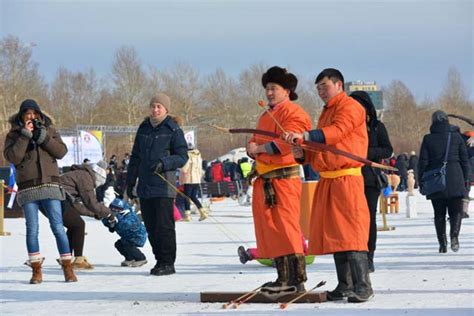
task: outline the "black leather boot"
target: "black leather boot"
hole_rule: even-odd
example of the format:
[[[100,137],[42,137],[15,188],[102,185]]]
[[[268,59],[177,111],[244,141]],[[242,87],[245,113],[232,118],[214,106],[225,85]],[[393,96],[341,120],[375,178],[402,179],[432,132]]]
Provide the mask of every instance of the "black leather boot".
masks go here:
[[[439,253],[447,253],[447,236],[445,235],[441,235],[443,236],[438,236],[439,248]]]
[[[373,273],[375,271],[374,264],[374,253],[373,251],[369,251],[368,254],[368,269],[369,273]]]
[[[370,280],[368,269],[368,265],[367,252],[360,252],[352,251],[348,253],[348,257],[354,289],[352,294],[348,297],[348,302],[356,303],[365,302],[369,300],[374,296]]]
[[[335,263],[338,281],[337,287],[332,291],[327,291],[327,300],[332,301],[336,301],[344,299],[353,293],[353,285],[350,268],[347,256],[347,252],[339,252],[333,254]]]
[[[457,252],[459,249],[459,241],[458,239],[462,221],[462,216],[461,211],[454,216],[451,216],[450,219],[450,227],[451,225],[450,232],[451,244],[451,248],[453,252]]]
[[[447,251],[447,246],[446,225],[446,221],[444,217],[435,217],[435,226],[438,240],[439,244],[439,253],[446,253]]]

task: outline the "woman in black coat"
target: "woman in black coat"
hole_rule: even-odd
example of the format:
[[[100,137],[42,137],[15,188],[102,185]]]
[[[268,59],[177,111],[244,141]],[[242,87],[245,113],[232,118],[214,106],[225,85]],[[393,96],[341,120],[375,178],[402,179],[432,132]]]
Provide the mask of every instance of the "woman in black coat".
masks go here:
[[[430,133],[424,136],[420,151],[420,155],[418,167],[420,186],[423,172],[441,167],[445,156],[449,132],[451,135],[451,142],[448,151],[446,178],[446,190],[427,195],[427,199],[431,200],[434,209],[435,217],[435,225],[437,236],[439,243],[439,253],[447,253],[446,220],[446,213],[449,212],[450,226],[451,248],[455,253],[459,248],[459,243],[458,238],[461,224],[463,203],[462,199],[466,194],[469,183],[469,165],[466,147],[460,134],[454,127],[450,125],[446,114],[442,111],[435,111],[432,116],[432,124],[430,128]]]
[[[367,158],[372,161],[379,162],[383,159],[389,158],[392,154],[393,150],[385,125],[377,119],[376,110],[368,94],[363,91],[355,91],[350,96],[359,102],[366,110],[366,119],[369,142]],[[376,222],[377,204],[381,189],[378,179],[380,175],[380,170],[367,166],[363,166],[362,171],[364,179],[365,194],[370,213],[370,226],[368,244],[368,255],[369,271],[374,273],[374,264],[373,260],[376,247],[377,229]]]

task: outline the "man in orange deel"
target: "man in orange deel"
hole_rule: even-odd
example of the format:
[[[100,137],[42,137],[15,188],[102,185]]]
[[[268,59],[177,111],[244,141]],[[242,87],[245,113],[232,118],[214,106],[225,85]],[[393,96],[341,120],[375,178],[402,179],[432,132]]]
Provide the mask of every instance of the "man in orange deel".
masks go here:
[[[314,194],[310,228],[309,253],[317,255],[333,254],[338,278],[338,284],[335,290],[327,292],[327,300],[342,300],[347,297],[349,302],[363,302],[372,298],[373,294],[368,269],[367,247],[369,228],[369,212],[364,193],[364,182],[361,172],[362,163],[328,152],[314,152],[304,151],[299,147],[294,147],[295,158],[310,162],[315,170],[319,171],[321,179]],[[301,134],[287,133],[285,139],[292,142],[298,138],[326,144],[361,157],[365,157],[368,149],[368,138],[366,130],[365,110],[358,102],[347,96],[344,90],[344,80],[341,72],[335,69],[330,68],[322,71],[317,77],[315,82],[318,93],[325,105],[318,122],[317,129]]]
[[[278,274],[277,280],[263,284],[261,291],[266,294],[276,296],[289,293],[305,291],[304,284],[306,278],[304,251],[301,239],[302,231],[299,223],[300,215],[300,201],[302,185],[299,173],[299,166],[293,156],[291,146],[279,139],[254,134],[247,146],[248,155],[256,160],[256,166],[257,178],[254,183],[252,205],[257,246],[260,255],[265,258],[274,258]],[[268,110],[259,117],[257,129],[268,131],[281,134],[286,131],[301,133],[311,128],[311,121],[309,115],[298,105],[292,102],[298,98],[295,92],[297,84],[297,78],[285,69],[275,66],[267,70],[262,77],[262,82],[268,102]]]

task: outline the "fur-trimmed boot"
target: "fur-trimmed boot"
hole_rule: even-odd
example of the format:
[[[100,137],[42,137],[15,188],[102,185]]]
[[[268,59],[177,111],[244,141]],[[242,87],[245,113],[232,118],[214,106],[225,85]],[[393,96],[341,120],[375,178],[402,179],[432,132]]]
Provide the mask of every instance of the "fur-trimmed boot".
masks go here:
[[[90,264],[85,256],[76,256],[72,264],[73,269],[76,270],[83,270],[81,269],[91,270],[94,268],[92,264]]]
[[[183,221],[188,222],[192,221],[191,220],[191,211],[189,210],[185,210],[184,214]]]
[[[77,278],[74,273],[72,265],[72,260],[70,259],[61,259],[61,265],[64,273],[65,281],[68,282],[77,282]]]
[[[198,210],[200,214],[199,222],[200,221],[202,221],[208,218],[208,214],[206,210],[203,208],[202,208],[198,209]]]
[[[36,260],[29,260],[25,262],[25,266],[26,265],[32,268],[32,272],[33,272],[32,276],[30,280],[30,284],[38,284],[42,283],[42,272],[41,268],[44,261],[44,257]]]
[[[296,291],[300,293],[305,291],[304,283],[307,281],[305,256],[301,254],[295,254],[293,255],[289,255],[290,275],[290,279],[289,284],[296,287]]]
[[[261,292],[264,295],[269,297],[273,299],[289,294],[296,293],[296,286],[290,284],[290,271],[289,256],[282,256],[274,259],[278,275],[277,280],[273,282],[268,282],[262,285]]]

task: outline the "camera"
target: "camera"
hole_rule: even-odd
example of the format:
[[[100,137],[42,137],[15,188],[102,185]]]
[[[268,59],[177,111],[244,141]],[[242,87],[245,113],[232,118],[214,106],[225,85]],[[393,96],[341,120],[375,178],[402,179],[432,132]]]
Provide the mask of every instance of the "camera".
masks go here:
[[[35,118],[32,122],[32,123],[34,127],[34,129],[40,129],[42,126],[42,124],[40,120],[36,119]]]

